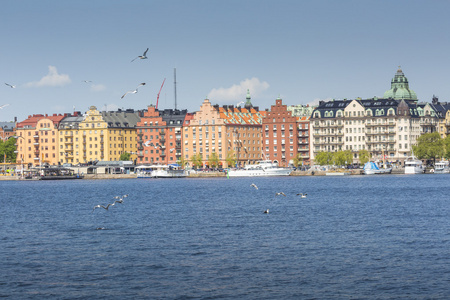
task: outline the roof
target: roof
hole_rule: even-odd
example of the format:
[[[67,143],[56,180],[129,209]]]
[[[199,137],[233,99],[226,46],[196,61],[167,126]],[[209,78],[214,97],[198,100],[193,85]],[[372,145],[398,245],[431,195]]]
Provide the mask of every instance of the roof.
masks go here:
[[[105,122],[107,122],[109,127],[127,128],[127,127],[131,128],[135,128],[138,122],[140,121],[139,112],[119,111],[114,112],[110,112],[103,111],[101,114]]]

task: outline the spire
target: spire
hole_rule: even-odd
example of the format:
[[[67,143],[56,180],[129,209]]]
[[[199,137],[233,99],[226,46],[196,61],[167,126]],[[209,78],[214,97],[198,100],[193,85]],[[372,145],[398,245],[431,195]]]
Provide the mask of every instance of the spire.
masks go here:
[[[245,108],[249,109],[249,108],[253,107],[252,102],[251,104],[251,99],[249,89],[247,89],[247,94],[246,99]]]

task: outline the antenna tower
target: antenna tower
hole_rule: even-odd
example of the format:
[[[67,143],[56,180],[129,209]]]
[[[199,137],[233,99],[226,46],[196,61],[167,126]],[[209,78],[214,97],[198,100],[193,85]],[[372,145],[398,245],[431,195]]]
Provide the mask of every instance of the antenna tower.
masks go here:
[[[174,68],[174,91],[175,107],[175,111],[177,108],[177,99],[176,84],[176,68]]]

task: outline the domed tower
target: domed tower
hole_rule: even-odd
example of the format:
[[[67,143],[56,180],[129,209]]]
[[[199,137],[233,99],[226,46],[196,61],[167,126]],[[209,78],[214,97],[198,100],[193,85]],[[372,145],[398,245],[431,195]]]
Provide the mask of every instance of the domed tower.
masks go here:
[[[253,106],[251,102],[251,99],[249,89],[247,89],[247,94],[246,99],[245,108],[248,109],[252,108]]]
[[[403,71],[402,71],[400,65],[395,76],[391,81],[391,89],[385,92],[383,97],[387,99],[390,98],[397,100],[411,100],[418,101],[417,96],[415,92],[409,89],[409,84],[407,79],[404,75]]]

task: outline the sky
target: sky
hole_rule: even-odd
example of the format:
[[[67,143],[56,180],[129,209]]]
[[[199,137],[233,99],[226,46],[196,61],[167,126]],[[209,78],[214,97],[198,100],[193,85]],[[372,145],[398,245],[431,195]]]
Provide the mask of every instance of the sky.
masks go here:
[[[0,121],[24,120],[31,114],[71,113],[75,110],[84,113],[93,105],[102,110],[130,109],[141,110],[151,104],[155,105],[159,94],[158,109],[171,109],[175,108],[198,112],[204,99],[208,98],[212,104],[233,105],[245,100],[248,88],[253,105],[263,109],[270,108],[279,96],[286,105],[314,104],[321,100],[381,97],[390,87],[391,80],[400,66],[421,102],[430,102],[434,94],[442,101],[450,101],[450,85],[448,81],[450,66],[450,40],[448,36],[450,1],[383,1],[362,1],[239,0],[163,0],[159,1],[115,0],[62,1],[58,0],[3,0],[0,12],[1,35],[0,60]],[[121,98],[126,92],[135,90],[141,82],[147,84],[138,88],[138,92]],[[143,54],[148,47],[147,59],[134,59]]]

